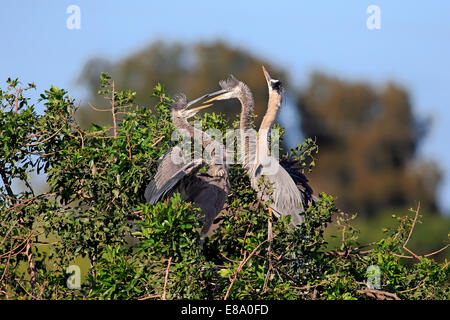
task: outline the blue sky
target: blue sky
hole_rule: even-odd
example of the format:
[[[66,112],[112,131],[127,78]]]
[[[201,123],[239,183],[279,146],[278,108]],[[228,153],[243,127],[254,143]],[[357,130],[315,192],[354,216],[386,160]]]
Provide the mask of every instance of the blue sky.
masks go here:
[[[52,84],[66,88],[77,98],[83,98],[83,90],[75,85],[75,80],[83,64],[91,57],[102,56],[116,61],[144,47],[153,40],[162,39],[186,42],[222,39],[235,46],[244,48],[261,57],[266,58],[290,71],[290,81],[300,87],[305,85],[309,75],[313,70],[320,69],[346,79],[368,81],[378,86],[390,80],[398,81],[411,92],[415,113],[420,116],[431,116],[433,120],[432,129],[420,149],[421,158],[436,160],[446,176],[439,194],[439,201],[444,210],[450,212],[450,145],[447,140],[450,136],[450,1],[434,0],[417,2],[364,0],[340,1],[169,1],[47,0],[29,0],[25,1],[3,1],[0,13],[1,46],[0,55],[0,82],[9,77],[18,77],[24,82],[35,81],[40,92]],[[371,30],[366,28],[366,8],[373,4],[381,8],[381,30]],[[70,30],[66,28],[67,7],[73,4],[81,8],[81,30]]]

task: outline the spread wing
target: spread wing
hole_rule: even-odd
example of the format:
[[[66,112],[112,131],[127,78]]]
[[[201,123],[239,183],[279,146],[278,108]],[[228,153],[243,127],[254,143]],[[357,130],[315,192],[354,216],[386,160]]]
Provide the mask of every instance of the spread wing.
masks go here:
[[[180,148],[176,147],[167,152],[161,157],[161,161],[157,171],[152,181],[147,185],[144,196],[147,202],[151,204],[154,204],[162,198],[181,180],[186,176],[192,174],[200,169],[205,163],[203,159],[196,160],[187,162],[184,157]]]

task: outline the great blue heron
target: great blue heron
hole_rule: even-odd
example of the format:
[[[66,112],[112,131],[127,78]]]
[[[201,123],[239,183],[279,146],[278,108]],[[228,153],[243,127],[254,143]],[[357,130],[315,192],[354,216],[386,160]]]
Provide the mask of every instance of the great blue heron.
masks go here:
[[[296,183],[287,171],[279,162],[276,158],[269,154],[268,143],[267,143],[270,130],[275,120],[277,113],[281,106],[283,89],[281,81],[271,78],[265,69],[263,68],[269,90],[269,99],[267,111],[262,121],[258,134],[256,144],[248,142],[248,131],[252,129],[250,122],[254,107],[254,101],[250,90],[246,84],[240,81],[233,76],[226,80],[219,83],[222,89],[211,95],[218,95],[204,103],[209,103],[215,100],[222,100],[236,98],[240,101],[241,105],[240,131],[241,139],[241,149],[243,165],[247,170],[252,186],[263,200],[271,202],[270,207],[276,217],[285,216],[291,216],[291,224],[295,226],[305,220],[303,216],[305,199],[311,197],[302,194]],[[268,192],[267,188],[260,186],[261,176],[271,185],[272,193]],[[313,191],[307,185],[305,177],[304,181],[297,179],[301,184],[306,183],[302,190],[308,194]]]
[[[148,185],[145,191],[145,198],[148,203],[154,204],[161,199],[169,196],[174,193],[180,193],[185,201],[191,202],[197,207],[201,208],[204,219],[204,223],[201,233],[202,242],[206,235],[211,234],[215,227],[213,223],[216,217],[223,207],[227,198],[230,188],[227,166],[225,162],[220,157],[223,150],[223,145],[214,140],[206,133],[190,125],[187,119],[195,115],[199,110],[209,106],[203,106],[191,109],[187,108],[202,98],[209,96],[206,95],[188,103],[185,95],[178,95],[172,105],[172,122],[179,129],[184,129],[205,148],[211,144],[215,145],[214,151],[219,153],[213,155],[212,163],[206,164],[205,159],[186,160],[182,152],[181,148],[177,147],[172,148],[162,156],[157,172],[152,180]],[[207,164],[206,171],[199,170]]]
[[[268,138],[270,132],[263,129],[268,127],[271,128],[278,112],[281,107],[283,99],[284,87],[281,81],[274,78],[273,80],[263,65],[262,68],[267,83],[268,84],[269,96],[268,106],[265,118],[267,117],[267,122],[261,124],[259,136]],[[317,199],[314,195],[312,189],[308,183],[308,180],[302,172],[298,162],[287,158],[280,159],[280,164],[288,173],[296,185],[300,192],[302,197],[301,198],[304,209],[317,200]]]

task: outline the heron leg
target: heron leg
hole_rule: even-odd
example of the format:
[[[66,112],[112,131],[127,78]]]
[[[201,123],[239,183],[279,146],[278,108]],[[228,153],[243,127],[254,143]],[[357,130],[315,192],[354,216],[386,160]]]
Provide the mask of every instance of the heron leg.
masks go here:
[[[268,211],[269,211],[268,228],[268,242],[269,240],[268,253],[269,265],[267,273],[265,277],[263,289],[264,293],[267,289],[268,282],[271,276],[271,271],[273,267],[271,261],[271,245],[273,237],[272,222],[273,212],[272,214],[272,210],[269,206]]]

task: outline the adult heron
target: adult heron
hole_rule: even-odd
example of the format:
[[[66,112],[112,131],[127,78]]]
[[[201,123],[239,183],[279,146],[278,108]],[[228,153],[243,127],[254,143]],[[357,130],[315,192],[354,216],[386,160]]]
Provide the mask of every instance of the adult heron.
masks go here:
[[[204,132],[192,126],[187,120],[193,116],[200,110],[211,105],[206,105],[191,109],[187,108],[209,95],[206,95],[188,103],[185,95],[179,94],[171,106],[172,123],[178,128],[185,130],[205,148],[213,146],[212,162],[207,164],[205,159],[186,160],[180,147],[173,147],[161,157],[158,169],[153,179],[148,185],[145,191],[145,198],[148,203],[154,204],[160,200],[175,193],[180,193],[184,201],[191,202],[201,209],[204,216],[204,223],[201,232],[202,242],[206,235],[210,235],[217,226],[213,223],[218,214],[222,210],[230,190],[227,164],[223,161],[224,149],[222,144],[216,141]],[[199,170],[206,165],[206,170]]]

